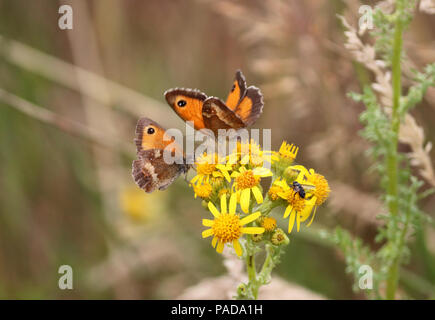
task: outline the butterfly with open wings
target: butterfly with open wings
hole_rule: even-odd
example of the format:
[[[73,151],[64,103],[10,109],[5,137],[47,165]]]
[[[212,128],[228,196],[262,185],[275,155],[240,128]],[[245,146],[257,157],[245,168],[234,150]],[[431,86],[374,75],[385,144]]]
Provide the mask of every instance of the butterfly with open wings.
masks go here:
[[[250,126],[258,119],[262,112],[264,103],[260,89],[254,86],[247,87],[245,77],[239,69],[235,75],[234,81],[226,102],[216,97],[210,97],[196,89],[192,89],[176,88],[167,90],[164,94],[167,102],[180,117],[186,121],[192,121],[196,130],[209,129],[217,136],[219,129],[240,129]]]

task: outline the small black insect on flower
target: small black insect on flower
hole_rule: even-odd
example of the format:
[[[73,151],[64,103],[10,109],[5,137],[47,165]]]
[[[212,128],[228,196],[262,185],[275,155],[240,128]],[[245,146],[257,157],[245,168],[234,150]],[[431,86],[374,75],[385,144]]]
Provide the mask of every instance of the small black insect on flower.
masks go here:
[[[300,198],[304,199],[305,197],[305,191],[301,184],[299,182],[295,181],[294,181],[292,185],[292,189],[294,190],[295,194],[299,194]]]

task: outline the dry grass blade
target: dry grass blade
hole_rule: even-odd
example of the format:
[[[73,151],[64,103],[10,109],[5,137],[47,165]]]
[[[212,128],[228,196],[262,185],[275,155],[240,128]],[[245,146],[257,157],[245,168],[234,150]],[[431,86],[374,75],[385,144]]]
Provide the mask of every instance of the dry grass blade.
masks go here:
[[[166,105],[152,98],[146,96],[94,73],[81,68],[50,55],[42,52],[20,42],[13,40],[6,39],[0,35],[0,54],[8,61],[22,68],[38,74],[66,87],[79,92],[88,97],[104,105],[109,106],[118,105],[126,111],[136,117],[144,116],[145,111],[158,121],[163,120],[171,126],[175,126],[167,116],[170,110]],[[107,88],[111,94],[111,105],[109,103],[104,92],[102,92],[97,88]],[[77,79],[86,79],[86,83],[93,83],[93,86],[81,86]],[[75,73],[78,77],[72,77]]]
[[[61,130],[80,137],[102,146],[129,154],[132,154],[132,150],[129,145],[113,137],[108,139],[106,134],[102,134],[98,131],[83,124],[63,117],[53,112],[21,98],[0,88],[0,101],[33,118],[56,127]]]

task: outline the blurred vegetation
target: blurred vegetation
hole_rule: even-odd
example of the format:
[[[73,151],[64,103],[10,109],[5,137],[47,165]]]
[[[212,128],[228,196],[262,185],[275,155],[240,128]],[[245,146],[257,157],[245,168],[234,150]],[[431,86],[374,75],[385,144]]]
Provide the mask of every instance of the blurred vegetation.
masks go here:
[[[327,240],[320,238],[320,230],[330,230],[339,225],[374,249],[380,246],[373,240],[380,222],[375,217],[380,211],[378,176],[368,169],[372,163],[364,154],[369,145],[357,134],[361,127],[358,118],[364,106],[349,99],[345,92],[358,91],[360,83],[372,78],[346,51],[342,26],[335,14],[345,14],[353,25],[357,24],[360,1],[278,1],[209,1],[205,0],[149,1],[92,0],[53,1],[0,0],[0,88],[33,104],[35,108],[28,114],[0,98],[0,299],[106,298],[170,299],[178,296],[187,288],[205,278],[223,274],[222,257],[209,248],[209,242],[201,240],[203,210],[187,191],[187,185],[181,178],[165,192],[138,195],[130,174],[134,151],[134,127],[139,116],[151,117],[166,127],[184,128],[183,123],[164,103],[162,92],[175,86],[197,88],[211,95],[225,97],[236,69],[242,69],[249,83],[261,87],[265,97],[264,113],[255,127],[272,129],[273,148],[277,149],[283,139],[300,146],[299,160],[323,173],[331,183],[332,193],[328,206],[319,211],[313,226],[307,231],[291,235],[291,243],[276,273],[283,278],[331,299],[364,298],[351,290],[353,281],[346,273],[343,255]],[[433,225],[419,230],[410,249],[412,253],[398,286],[413,298],[432,298],[435,286],[435,236]],[[403,69],[419,68],[435,60],[435,16],[417,12],[403,43],[411,61]],[[430,88],[421,105],[411,112],[424,131],[425,141],[435,141],[435,91]],[[81,129],[71,134],[62,121],[41,121],[41,108],[75,123],[83,124],[97,132],[90,136]],[[57,23],[60,4],[71,4],[74,11],[74,30],[60,30]],[[74,290],[58,290],[59,265],[70,264],[74,271]],[[435,198],[430,196],[420,203],[423,210],[434,218]],[[101,82],[83,75],[82,68],[97,74],[113,82]],[[409,152],[409,145],[400,144],[401,151]],[[128,206],[129,198],[139,205]]]

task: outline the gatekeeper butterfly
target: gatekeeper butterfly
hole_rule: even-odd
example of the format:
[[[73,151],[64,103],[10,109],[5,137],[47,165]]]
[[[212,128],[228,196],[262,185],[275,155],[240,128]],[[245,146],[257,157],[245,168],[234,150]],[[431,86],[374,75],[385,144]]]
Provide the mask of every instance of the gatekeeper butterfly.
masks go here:
[[[150,193],[157,189],[164,190],[182,173],[186,173],[190,167],[186,162],[182,148],[175,142],[173,138],[166,136],[166,130],[152,120],[147,118],[141,118],[138,122],[136,128],[136,135],[135,142],[137,150],[138,159],[133,161],[132,166],[132,175],[137,185],[148,193]],[[164,160],[164,154],[165,150],[171,152],[172,157],[182,159],[182,164],[175,163],[167,164]]]
[[[253,124],[258,118],[262,112],[264,102],[260,89],[254,86],[247,87],[245,77],[239,69],[236,73],[234,81],[226,102],[214,97],[210,97],[196,89],[192,89],[176,88],[167,90],[164,94],[168,103],[181,118],[186,121],[192,121],[196,130],[200,130],[205,128],[212,130],[216,136],[219,129],[236,129],[244,128]]]

